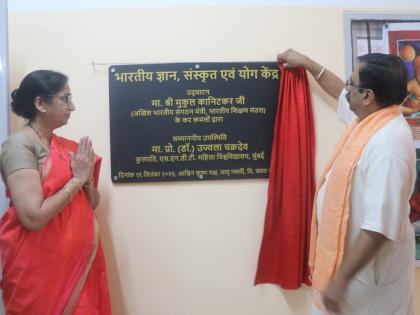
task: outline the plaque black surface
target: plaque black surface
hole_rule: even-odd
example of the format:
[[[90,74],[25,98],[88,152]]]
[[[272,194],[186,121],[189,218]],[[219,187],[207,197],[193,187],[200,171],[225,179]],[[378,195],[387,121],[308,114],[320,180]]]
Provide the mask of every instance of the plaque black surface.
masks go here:
[[[251,63],[194,63],[117,65],[109,67],[110,128],[112,181],[116,183],[162,181],[258,178],[268,177],[272,139],[279,87],[279,72],[276,64],[269,62],[253,62]]]

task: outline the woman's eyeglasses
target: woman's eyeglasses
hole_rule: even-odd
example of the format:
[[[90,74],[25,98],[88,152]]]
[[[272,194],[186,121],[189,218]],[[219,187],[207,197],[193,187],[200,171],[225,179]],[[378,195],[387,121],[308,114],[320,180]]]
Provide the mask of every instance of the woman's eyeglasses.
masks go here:
[[[49,97],[56,97],[60,99],[62,101],[68,105],[70,105],[72,102],[72,94],[68,93],[70,94],[62,95],[44,95],[42,96]]]

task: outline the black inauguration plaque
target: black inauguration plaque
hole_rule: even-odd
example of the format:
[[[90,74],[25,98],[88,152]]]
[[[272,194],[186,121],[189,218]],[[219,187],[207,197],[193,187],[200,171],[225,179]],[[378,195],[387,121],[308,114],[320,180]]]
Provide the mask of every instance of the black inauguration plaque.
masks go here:
[[[131,182],[226,179],[259,178],[268,177],[271,148],[279,88],[279,69],[275,63],[265,62],[251,63],[196,63],[117,65],[109,67],[111,154],[112,181],[117,183]]]

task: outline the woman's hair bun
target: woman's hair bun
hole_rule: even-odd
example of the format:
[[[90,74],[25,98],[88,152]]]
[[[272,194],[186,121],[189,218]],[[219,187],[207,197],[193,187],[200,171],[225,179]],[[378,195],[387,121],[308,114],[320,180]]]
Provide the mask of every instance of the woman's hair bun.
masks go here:
[[[17,97],[18,89],[14,89],[16,90],[12,91],[11,96],[12,100],[15,101]]]

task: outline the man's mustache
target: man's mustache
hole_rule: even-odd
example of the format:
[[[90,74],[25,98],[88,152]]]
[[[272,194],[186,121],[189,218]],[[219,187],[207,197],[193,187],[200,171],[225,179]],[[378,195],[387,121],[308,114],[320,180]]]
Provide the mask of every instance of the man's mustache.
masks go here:
[[[345,95],[346,98],[349,103],[350,101],[350,92],[347,92]]]

